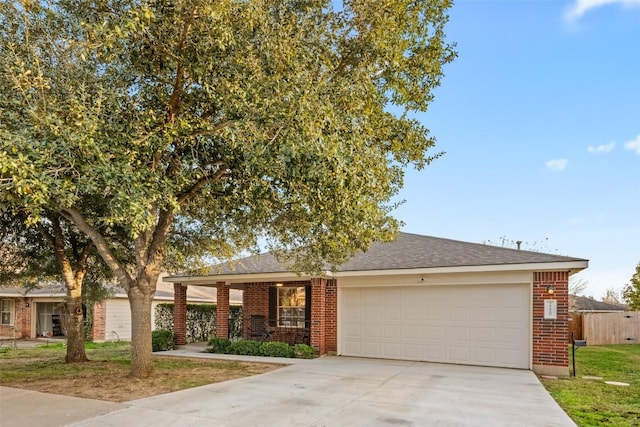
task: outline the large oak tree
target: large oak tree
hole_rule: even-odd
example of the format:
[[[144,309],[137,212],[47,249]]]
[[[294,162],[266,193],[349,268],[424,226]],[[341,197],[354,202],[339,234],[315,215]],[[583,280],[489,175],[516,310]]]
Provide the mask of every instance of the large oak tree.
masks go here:
[[[1,6],[0,155],[0,202],[28,211],[27,224],[34,224],[45,210],[58,211],[89,238],[128,294],[132,313],[132,376],[143,377],[152,374],[150,309],[157,279],[169,261],[175,266],[189,265],[208,252],[221,259],[256,245],[260,239],[298,271],[316,271],[326,264],[336,265],[376,240],[391,240],[399,225],[392,215],[392,199],[402,185],[404,168],[410,164],[421,169],[440,154],[429,152],[435,141],[411,113],[425,111],[442,76],[442,67],[456,56],[443,34],[450,0],[411,0],[293,1],[259,0],[91,1],[63,0],[47,2],[6,2]],[[113,250],[118,245],[128,246],[136,261],[129,263]],[[114,241],[99,230],[112,227],[124,230]],[[96,197],[104,201],[100,209],[85,209]]]

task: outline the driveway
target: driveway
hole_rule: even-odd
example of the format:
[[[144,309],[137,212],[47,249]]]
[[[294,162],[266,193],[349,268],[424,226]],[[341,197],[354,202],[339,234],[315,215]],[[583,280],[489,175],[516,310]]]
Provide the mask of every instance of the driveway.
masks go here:
[[[216,425],[221,426],[416,426],[576,426],[545,390],[531,371],[414,362],[338,357],[323,357],[260,375],[128,402],[124,408],[71,424],[77,426],[118,426],[135,425],[139,427]]]

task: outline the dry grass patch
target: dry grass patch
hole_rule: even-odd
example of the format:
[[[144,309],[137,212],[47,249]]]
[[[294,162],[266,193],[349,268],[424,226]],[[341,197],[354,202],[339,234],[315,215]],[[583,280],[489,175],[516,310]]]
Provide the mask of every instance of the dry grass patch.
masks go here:
[[[65,348],[59,345],[29,349],[12,349],[0,355],[0,385],[58,394],[116,402],[123,402],[165,393],[268,372],[283,366],[274,364],[177,357],[154,355],[154,375],[146,379],[128,378],[130,343],[107,343],[88,347],[87,352],[90,362],[69,364],[64,363]]]

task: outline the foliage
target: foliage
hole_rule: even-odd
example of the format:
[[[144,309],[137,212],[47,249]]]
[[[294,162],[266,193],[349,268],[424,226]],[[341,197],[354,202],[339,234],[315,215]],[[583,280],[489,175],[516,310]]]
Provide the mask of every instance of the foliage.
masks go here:
[[[227,339],[215,337],[212,337],[208,342],[207,352],[212,353],[225,354],[229,353],[229,348],[231,344],[231,341]]]
[[[629,306],[631,310],[640,311],[640,261],[636,267],[635,272],[631,278],[629,284],[626,285],[623,290],[623,297],[625,301]]]
[[[173,341],[173,335],[171,331],[166,329],[157,329],[152,332],[152,347],[154,352],[172,350],[174,346]]]
[[[253,356],[262,356],[262,351],[261,342],[257,341],[245,340],[239,340],[241,341],[232,342],[228,349],[228,354],[246,355]]]
[[[187,304],[186,324],[186,338],[187,342],[194,342],[205,341],[210,337],[216,334],[216,304]],[[173,330],[173,303],[163,303],[157,305],[155,309],[155,327]],[[231,327],[229,333],[230,338],[236,338],[241,336],[242,332],[242,306],[230,306],[231,317],[230,322]]]
[[[637,426],[640,419],[640,359],[640,344],[631,345],[614,345],[581,347],[576,352],[576,368],[578,376],[553,380],[541,378],[543,384],[560,405],[579,426],[597,426],[604,425],[627,426]],[[626,387],[619,387],[606,384],[603,381],[616,381],[631,384]],[[584,379],[583,376],[595,376],[604,378],[602,380]]]
[[[311,359],[317,356],[317,351],[312,347],[306,344],[300,343],[293,346],[294,357],[304,359]]]
[[[312,347],[305,344],[297,344],[292,346],[284,342],[274,341],[263,342],[247,340],[242,340],[234,342],[225,339],[214,337],[209,340],[207,351],[211,353],[228,354],[234,354],[256,356],[278,357],[310,359],[314,358],[318,352]]]
[[[281,357],[292,358],[294,355],[294,351],[292,347],[288,344],[284,342],[271,341],[269,342],[263,342],[261,346],[261,352],[263,356],[272,357]]]
[[[128,295],[133,313],[142,313],[132,325],[132,376],[143,377],[152,374],[150,303],[161,271],[201,266],[212,257],[227,258],[247,249],[255,249],[261,239],[295,271],[316,271],[327,265],[338,265],[376,240],[390,241],[400,225],[390,214],[407,165],[423,168],[440,155],[429,153],[436,141],[411,113],[426,111],[441,80],[443,66],[455,58],[453,47],[445,41],[444,29],[451,1],[386,0],[377,8],[362,0],[290,2],[262,1],[198,2],[191,0],[152,2],[97,0],[90,6],[79,0],[43,2],[0,2],[0,205],[13,207],[24,215],[25,225],[34,225],[49,211],[69,219],[92,243]]]

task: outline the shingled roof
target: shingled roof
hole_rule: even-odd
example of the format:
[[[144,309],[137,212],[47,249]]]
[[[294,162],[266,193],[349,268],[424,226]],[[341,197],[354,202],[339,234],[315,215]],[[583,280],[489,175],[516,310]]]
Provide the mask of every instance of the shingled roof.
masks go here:
[[[586,262],[586,259],[499,247],[483,244],[465,242],[442,238],[400,232],[395,240],[387,243],[373,243],[368,251],[358,254],[345,263],[337,267],[337,272],[388,270],[401,270],[445,267],[490,266],[526,264],[568,262]],[[283,273],[289,271],[271,253],[265,253],[214,266],[211,275],[257,274],[264,273]]]
[[[573,310],[581,312],[598,311],[623,311],[628,310],[628,307],[620,305],[612,304],[600,301],[595,300],[595,299],[583,296],[571,295],[570,297],[571,301],[571,305]]]

